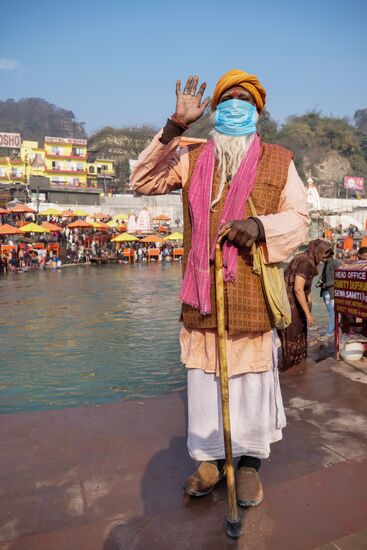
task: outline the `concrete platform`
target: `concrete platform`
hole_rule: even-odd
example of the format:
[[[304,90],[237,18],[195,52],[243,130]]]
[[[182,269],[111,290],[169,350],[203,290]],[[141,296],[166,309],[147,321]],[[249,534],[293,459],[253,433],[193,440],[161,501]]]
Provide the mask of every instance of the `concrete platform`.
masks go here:
[[[261,470],[265,489],[265,500],[258,509],[240,510],[245,534],[237,541],[231,541],[225,536],[226,500],[225,483],[218,486],[212,494],[201,499],[193,499],[183,494],[181,484],[193,467],[186,450],[185,396],[180,394],[108,405],[23,414],[3,415],[0,419],[0,454],[1,495],[0,550],[6,550],[187,550],[231,549],[258,550],[355,550],[367,548],[367,374],[361,370],[329,358],[316,365],[313,361],[281,376],[288,421],[283,441],[273,445],[271,459],[264,463]]]

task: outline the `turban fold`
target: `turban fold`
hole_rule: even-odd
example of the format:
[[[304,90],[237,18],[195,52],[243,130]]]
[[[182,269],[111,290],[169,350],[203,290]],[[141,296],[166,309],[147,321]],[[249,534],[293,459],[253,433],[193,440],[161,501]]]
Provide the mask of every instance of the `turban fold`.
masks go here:
[[[237,69],[234,69],[223,75],[219,80],[213,93],[211,104],[212,110],[215,110],[220,98],[225,91],[235,86],[239,86],[250,92],[257,106],[257,110],[261,113],[265,104],[266,92],[256,76]]]

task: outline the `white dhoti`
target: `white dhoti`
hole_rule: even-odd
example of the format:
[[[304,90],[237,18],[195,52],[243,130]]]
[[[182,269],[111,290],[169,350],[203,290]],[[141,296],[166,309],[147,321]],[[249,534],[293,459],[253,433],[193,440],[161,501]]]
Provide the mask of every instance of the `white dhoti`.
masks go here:
[[[233,457],[247,455],[263,459],[268,458],[270,451],[270,444],[282,439],[282,429],[286,426],[286,422],[278,376],[276,338],[274,334],[273,340],[272,369],[266,372],[241,374],[229,378],[229,395]],[[207,373],[200,369],[188,369],[188,448],[190,456],[197,461],[221,459],[225,458],[223,434],[220,389],[220,380],[215,374]]]

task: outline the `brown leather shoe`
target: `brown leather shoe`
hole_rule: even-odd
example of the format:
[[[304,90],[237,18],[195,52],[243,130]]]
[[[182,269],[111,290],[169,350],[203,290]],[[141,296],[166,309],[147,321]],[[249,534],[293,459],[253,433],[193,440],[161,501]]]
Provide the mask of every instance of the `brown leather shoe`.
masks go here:
[[[237,502],[240,506],[247,507],[251,507],[259,505],[262,501],[264,496],[262,484],[258,473],[255,468],[247,467],[241,467],[237,470],[236,479]]]
[[[198,497],[207,495],[214,489],[215,485],[225,477],[225,467],[220,471],[215,463],[205,461],[200,463],[197,469],[185,482],[183,486],[184,489],[189,495]]]

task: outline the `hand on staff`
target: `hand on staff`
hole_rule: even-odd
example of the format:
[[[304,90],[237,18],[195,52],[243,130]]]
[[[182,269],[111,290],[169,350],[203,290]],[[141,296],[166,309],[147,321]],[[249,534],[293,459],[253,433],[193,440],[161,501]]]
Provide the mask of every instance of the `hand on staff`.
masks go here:
[[[255,243],[259,236],[259,228],[257,223],[252,219],[250,218],[245,220],[239,220],[231,221],[227,223],[220,229],[219,236],[220,236],[226,233],[229,240],[233,242],[237,245],[241,247],[245,246],[249,248]]]
[[[198,85],[199,77],[197,76],[189,76],[182,92],[181,91],[181,80],[176,81],[176,94],[177,98],[175,114],[187,125],[191,124],[200,118],[203,114],[209,102],[209,98],[201,103],[206,86],[205,82],[201,85],[197,94],[196,91]]]

